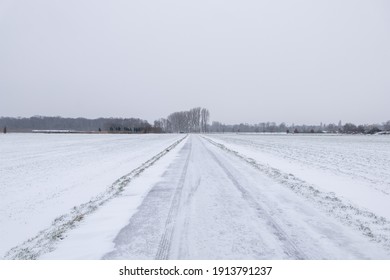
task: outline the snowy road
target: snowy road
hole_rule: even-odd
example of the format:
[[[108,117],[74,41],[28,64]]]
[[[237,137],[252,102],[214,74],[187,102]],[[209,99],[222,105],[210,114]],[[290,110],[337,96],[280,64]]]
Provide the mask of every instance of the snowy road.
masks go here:
[[[222,149],[205,138],[197,135],[190,135],[166,170],[161,179],[149,191],[127,225],[121,229],[114,240],[114,250],[103,255],[103,259],[371,259],[388,259],[390,255],[383,245],[375,241],[363,231],[358,230],[323,210],[315,203],[297,194],[286,186],[250,165],[241,158]]]

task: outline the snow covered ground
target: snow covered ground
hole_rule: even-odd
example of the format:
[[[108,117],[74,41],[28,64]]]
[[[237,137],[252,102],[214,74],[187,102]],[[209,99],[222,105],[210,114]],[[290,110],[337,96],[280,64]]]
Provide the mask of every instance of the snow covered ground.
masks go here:
[[[184,135],[147,135],[137,136],[93,135],[35,135],[29,135],[27,140],[20,135],[0,136],[1,152],[0,169],[2,173],[0,180],[1,203],[0,214],[2,244],[0,253],[6,258],[79,259],[390,259],[390,174],[390,138],[385,136],[267,135],[190,135],[181,141]]]
[[[258,163],[272,167],[288,174],[292,174],[306,182],[314,184],[318,190],[333,192],[338,196],[348,199],[389,219],[390,215],[390,137],[375,135],[364,136],[360,135],[292,135],[232,134],[212,135],[214,140],[239,153],[253,159]]]
[[[8,250],[30,238],[35,236],[42,230],[51,226],[55,219],[74,210],[73,208],[89,201],[99,195],[106,192],[111,185],[119,178],[135,169],[182,137],[178,135],[110,135],[54,134],[1,134],[0,139],[0,241],[0,256],[4,255]]]

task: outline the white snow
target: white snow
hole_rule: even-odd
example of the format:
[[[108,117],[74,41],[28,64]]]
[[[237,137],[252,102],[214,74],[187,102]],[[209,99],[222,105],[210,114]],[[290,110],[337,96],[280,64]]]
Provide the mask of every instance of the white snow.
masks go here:
[[[103,134],[99,135],[67,134],[15,134],[0,135],[0,185],[0,256],[4,255],[8,250],[34,236],[40,231],[50,226],[55,218],[70,212],[73,207],[85,203],[111,186],[117,179],[133,170],[183,136],[179,135],[111,135]]]
[[[41,234],[40,238],[26,243],[23,248],[46,246],[42,239],[49,238],[58,231],[54,247],[49,250],[31,251],[40,253],[34,257],[45,259],[288,259],[390,259],[390,219],[389,215],[390,167],[390,138],[383,136],[329,136],[217,134],[213,135],[191,135],[167,152],[166,148],[185,136],[179,135],[10,135],[0,137],[2,158],[0,162],[1,178],[1,206],[0,210],[2,253],[34,236],[41,230],[51,228],[50,235]],[[88,212],[64,233],[54,219],[71,211],[73,206],[83,204],[97,206],[96,211]],[[124,190],[102,205],[87,202],[114,184],[124,186]],[[159,159],[146,166],[140,174],[128,181],[124,175],[160,153]],[[78,209],[71,218],[78,218]]]
[[[361,259],[373,258],[381,259],[390,257],[384,245],[370,240],[361,230],[342,222],[302,196],[298,196],[288,188],[252,167],[241,159],[212,145],[198,136],[191,136],[171,153],[130,184],[121,197],[113,200],[102,209],[93,214],[76,229],[70,232],[68,238],[60,242],[58,249],[41,257],[45,259],[101,259],[149,259],[158,258],[189,259]],[[119,218],[118,212],[123,213],[126,219]]]
[[[131,186],[127,187],[119,196],[111,200],[105,205],[89,216],[88,218],[81,222],[79,226],[68,234],[67,238],[60,242],[56,250],[42,256],[41,259],[99,259],[106,253],[114,249],[114,245],[113,240],[121,229],[126,226],[129,220],[134,214],[146,195],[158,180],[159,181],[169,165],[176,157],[183,144],[182,142],[177,148],[165,156],[152,168],[148,168],[142,175],[131,182]]]
[[[334,193],[338,196],[343,197],[390,220],[390,137],[377,135],[373,136],[348,135],[284,135],[240,134],[220,134],[211,136],[212,139],[241,154],[253,159],[257,162],[277,169],[288,174],[292,174],[305,181],[313,184],[320,190]]]

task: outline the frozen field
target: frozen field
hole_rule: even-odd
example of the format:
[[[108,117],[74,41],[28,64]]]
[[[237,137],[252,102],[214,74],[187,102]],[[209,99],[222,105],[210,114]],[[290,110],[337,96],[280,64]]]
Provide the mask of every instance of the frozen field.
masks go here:
[[[390,137],[386,136],[328,135],[277,135],[233,134],[225,135],[212,135],[212,139],[241,154],[254,159],[258,163],[272,167],[288,174],[292,174],[305,181],[314,184],[319,190],[333,192],[340,196],[352,200],[358,204],[368,208],[390,219]]]
[[[268,161],[270,157],[283,159],[288,162],[327,171],[366,182],[386,194],[390,194],[390,138],[387,136],[374,136],[368,135],[364,136],[332,135],[257,135],[245,134],[237,135],[231,134],[229,135],[220,135],[213,137],[224,142],[229,145],[233,145],[239,149],[245,149],[258,155],[262,154]]]
[[[89,201],[96,196],[106,191],[116,180],[144,163],[180,138],[178,135],[105,135],[54,134],[8,134],[0,136],[0,222],[1,226],[0,235],[0,255],[2,256],[11,248],[34,236],[41,230],[50,226],[54,219],[71,211],[73,207]]]
[[[390,137],[380,136],[278,135],[222,134],[216,135],[77,135],[44,135],[10,134],[0,136],[0,205],[1,241],[0,254],[3,258],[80,259],[390,259]]]

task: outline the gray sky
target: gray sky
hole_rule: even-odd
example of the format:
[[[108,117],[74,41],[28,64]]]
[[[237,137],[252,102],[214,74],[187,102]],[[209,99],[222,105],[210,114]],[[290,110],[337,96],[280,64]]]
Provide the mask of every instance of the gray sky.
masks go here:
[[[360,0],[289,1],[231,0],[162,1],[98,0],[0,0],[0,116],[60,115],[66,117],[139,117],[151,121],[175,111],[189,109],[196,106],[208,107],[212,119],[228,123],[269,121],[310,124],[336,122],[374,123],[390,119],[390,1]]]

